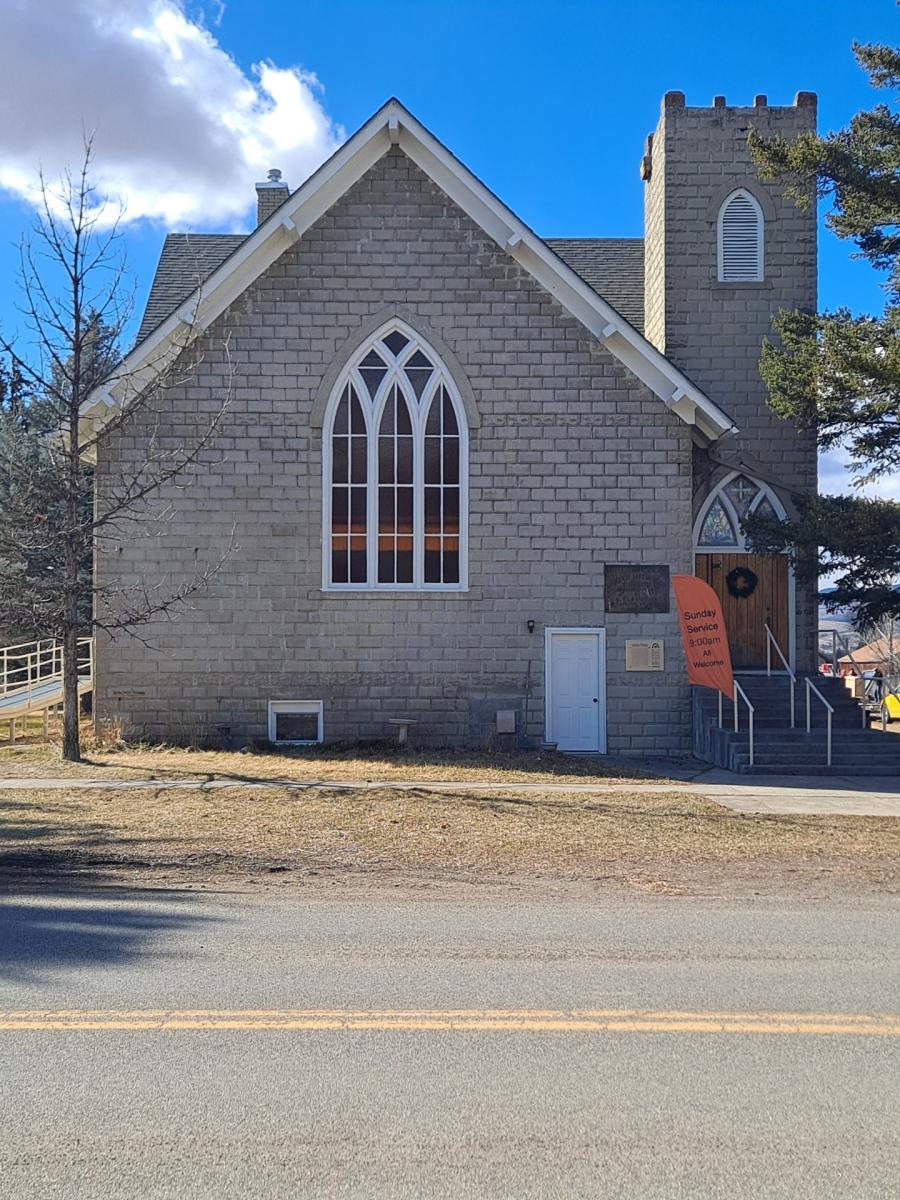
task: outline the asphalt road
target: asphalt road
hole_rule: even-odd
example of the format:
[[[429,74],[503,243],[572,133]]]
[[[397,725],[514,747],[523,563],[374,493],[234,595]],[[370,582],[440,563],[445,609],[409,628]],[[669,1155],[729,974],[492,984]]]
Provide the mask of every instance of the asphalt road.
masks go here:
[[[776,903],[670,897],[606,898],[568,892],[531,897],[518,890],[391,889],[367,894],[326,887],[264,895],[109,892],[4,896],[0,911],[0,1197],[116,1200],[255,1197],[625,1197],[652,1200],[704,1197],[875,1200],[900,1195],[900,903],[895,899]],[[879,1035],[849,1026],[844,1033],[816,1033],[816,1017],[799,1033],[796,1014],[895,1014]],[[724,1014],[754,1014],[767,1031],[731,1031]],[[608,1016],[585,1029],[584,1011],[620,1014],[610,1029]]]

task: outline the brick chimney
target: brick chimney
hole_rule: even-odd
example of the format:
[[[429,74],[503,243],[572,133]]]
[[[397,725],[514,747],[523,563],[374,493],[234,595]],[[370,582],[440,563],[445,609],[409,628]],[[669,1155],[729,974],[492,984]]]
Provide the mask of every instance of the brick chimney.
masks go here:
[[[257,201],[257,227],[263,223],[289,196],[290,190],[286,183],[282,181],[282,172],[278,169],[269,169],[267,181],[256,183]]]

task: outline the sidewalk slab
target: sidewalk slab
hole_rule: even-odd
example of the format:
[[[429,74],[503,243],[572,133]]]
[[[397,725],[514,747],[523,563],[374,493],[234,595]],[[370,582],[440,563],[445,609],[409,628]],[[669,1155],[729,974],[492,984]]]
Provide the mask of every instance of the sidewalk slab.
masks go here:
[[[692,778],[683,782],[609,779],[592,782],[487,782],[383,780],[378,781],[214,779],[133,779],[129,780],[45,778],[0,779],[0,791],[117,790],[205,790],[278,788],[301,792],[313,789],[348,791],[394,790],[468,793],[507,792],[576,795],[624,789],[631,793],[681,793],[699,795],[741,814],[900,817],[900,780],[896,777],[854,779],[850,777],[748,776],[715,769],[698,771]]]
[[[690,789],[737,812],[789,815],[840,815],[851,816],[900,817],[900,779],[896,776],[855,778],[851,776],[816,776],[740,775],[720,769],[713,769],[696,776],[690,785]]]

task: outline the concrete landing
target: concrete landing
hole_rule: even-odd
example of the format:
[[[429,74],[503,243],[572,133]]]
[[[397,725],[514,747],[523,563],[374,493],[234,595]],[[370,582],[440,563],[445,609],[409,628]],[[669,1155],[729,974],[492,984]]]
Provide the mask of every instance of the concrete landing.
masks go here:
[[[692,780],[688,786],[692,792],[703,795],[737,812],[785,815],[828,815],[900,817],[900,780],[896,776],[859,778],[830,776],[747,776],[716,769],[704,772]]]

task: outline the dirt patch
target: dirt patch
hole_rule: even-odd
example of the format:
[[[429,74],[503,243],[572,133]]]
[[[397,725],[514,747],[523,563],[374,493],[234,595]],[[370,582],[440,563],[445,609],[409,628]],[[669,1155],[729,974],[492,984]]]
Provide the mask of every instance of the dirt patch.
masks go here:
[[[506,787],[488,795],[382,790],[361,791],[223,790],[9,791],[0,796],[0,874],[7,879],[27,874],[82,876],[93,881],[216,884],[251,881],[310,882],[316,877],[384,879],[394,877],[482,882],[585,881],[664,894],[829,890],[850,884],[883,891],[900,889],[900,823],[886,818],[741,816],[691,794],[650,794],[608,789],[594,794],[518,794]]]
[[[0,748],[0,778],[174,779],[313,782],[331,781],[377,782],[382,780],[513,784],[573,780],[580,782],[659,778],[635,765],[537,751],[401,750],[394,744],[381,742],[368,745],[307,747],[294,750],[232,752],[147,746],[127,747],[115,750],[87,750],[83,763],[73,764],[62,761],[57,747],[47,744]]]

